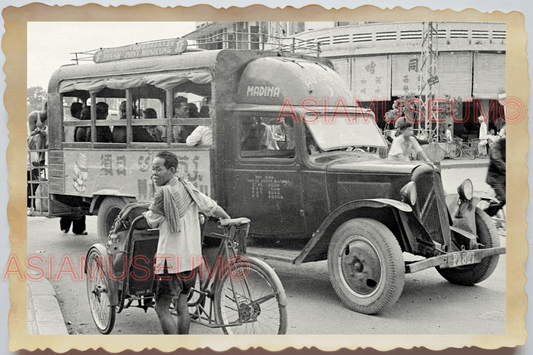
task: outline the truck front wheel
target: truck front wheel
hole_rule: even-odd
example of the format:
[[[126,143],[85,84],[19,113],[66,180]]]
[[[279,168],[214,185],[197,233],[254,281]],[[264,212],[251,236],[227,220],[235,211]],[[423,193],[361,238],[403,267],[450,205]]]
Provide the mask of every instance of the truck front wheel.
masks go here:
[[[380,312],[396,303],[402,293],[405,281],[405,268],[400,245],[390,230],[380,222],[371,219],[360,218],[346,221],[335,232],[330,243],[328,253],[328,265],[331,282],[337,294],[350,310],[366,314],[374,314]]]
[[[112,226],[115,220],[122,209],[126,204],[122,198],[118,197],[106,197],[99,207],[97,217],[97,226],[98,234],[99,238],[104,245],[107,243],[108,236]]]
[[[495,270],[499,260],[499,255],[492,255],[484,258],[480,263],[453,268],[436,268],[439,273],[447,280],[451,283],[466,286],[471,286],[488,278]],[[499,235],[493,222],[489,216],[480,208],[476,207],[475,214],[475,219],[478,238],[477,241],[482,245],[481,248],[485,248],[500,247],[500,242]]]

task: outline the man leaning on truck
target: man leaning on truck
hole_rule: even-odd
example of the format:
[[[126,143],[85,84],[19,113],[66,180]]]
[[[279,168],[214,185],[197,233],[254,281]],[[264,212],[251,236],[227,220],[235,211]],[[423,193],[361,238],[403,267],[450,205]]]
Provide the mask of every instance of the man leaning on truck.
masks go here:
[[[190,321],[187,303],[188,292],[195,283],[196,272],[202,261],[201,234],[198,211],[224,219],[231,218],[215,201],[199,191],[190,183],[175,176],[178,165],[178,159],[176,155],[167,151],[162,151],[157,154],[152,163],[152,178],[156,185],[162,188],[157,193],[147,212],[143,213],[148,224],[153,228],[159,227],[160,231],[157,249],[155,256],[155,308],[164,334],[189,334]],[[170,304],[177,298],[177,310],[178,318],[177,325],[170,314]]]

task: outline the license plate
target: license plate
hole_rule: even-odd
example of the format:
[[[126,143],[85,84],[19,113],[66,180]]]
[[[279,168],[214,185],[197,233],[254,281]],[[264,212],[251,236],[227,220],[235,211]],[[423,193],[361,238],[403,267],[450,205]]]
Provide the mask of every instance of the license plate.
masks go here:
[[[456,267],[471,264],[477,263],[478,261],[475,256],[475,252],[471,251],[461,251],[463,252],[458,252],[448,255],[448,267]]]

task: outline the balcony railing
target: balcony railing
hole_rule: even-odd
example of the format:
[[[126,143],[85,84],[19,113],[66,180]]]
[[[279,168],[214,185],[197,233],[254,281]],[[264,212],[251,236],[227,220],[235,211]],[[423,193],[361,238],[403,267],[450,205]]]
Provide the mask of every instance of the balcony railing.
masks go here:
[[[348,46],[352,45],[358,48],[386,47],[392,49],[391,45],[396,48],[404,46],[411,48],[420,44],[423,38],[422,22],[381,22],[377,23],[368,23],[357,25],[341,26],[300,33],[294,36],[302,40],[321,44],[324,56],[327,51],[333,50],[338,45]],[[481,45],[505,47],[506,33],[505,23],[473,22],[438,22],[438,38],[440,46],[444,45]]]

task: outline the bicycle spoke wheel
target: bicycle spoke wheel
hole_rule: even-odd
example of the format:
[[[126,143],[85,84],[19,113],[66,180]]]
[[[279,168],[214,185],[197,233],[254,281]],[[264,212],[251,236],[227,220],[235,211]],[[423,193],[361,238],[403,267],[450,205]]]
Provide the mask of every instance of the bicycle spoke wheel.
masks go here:
[[[226,334],[286,334],[287,327],[286,295],[280,280],[270,266],[264,262],[254,258],[250,257],[232,268],[231,273],[218,282],[215,293],[215,313],[217,322],[228,326],[222,328]]]
[[[116,315],[115,312],[117,306],[111,306],[110,302],[109,287],[109,279],[104,266],[104,257],[98,249],[94,248],[89,252],[87,259],[87,276],[86,280],[87,292],[92,318],[100,333],[104,334],[108,334],[113,330]]]
[[[426,149],[426,153],[429,159],[433,161],[440,161],[444,159],[445,153],[443,149],[441,148],[437,142],[430,142],[427,148]]]
[[[474,160],[476,158],[476,154],[474,150],[476,148],[472,147],[465,147],[463,150],[464,154],[470,159]]]
[[[459,144],[454,143],[450,143],[449,146],[449,154],[451,159],[459,159],[461,156],[462,155],[462,151],[458,145]]]

